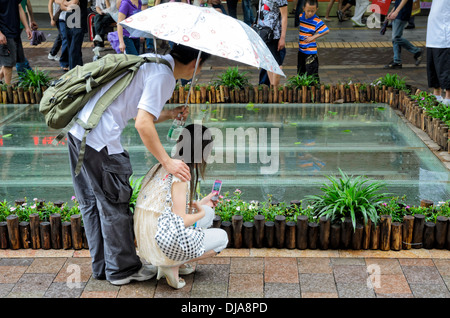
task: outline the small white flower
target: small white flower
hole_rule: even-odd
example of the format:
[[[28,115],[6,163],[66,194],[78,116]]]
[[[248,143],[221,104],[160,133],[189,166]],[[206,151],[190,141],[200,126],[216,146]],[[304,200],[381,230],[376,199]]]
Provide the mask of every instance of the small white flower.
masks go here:
[[[240,211],[240,207],[239,206],[235,208],[237,209],[235,210]]]

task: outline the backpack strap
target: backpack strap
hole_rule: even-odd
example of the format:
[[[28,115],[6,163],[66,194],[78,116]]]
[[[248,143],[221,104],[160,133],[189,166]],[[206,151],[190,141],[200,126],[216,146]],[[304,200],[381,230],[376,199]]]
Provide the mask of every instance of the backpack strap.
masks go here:
[[[77,164],[75,170],[75,176],[80,173],[84,158],[87,134],[97,126],[104,112],[115,99],[128,87],[135,75],[135,74],[144,63],[161,63],[166,65],[173,71],[170,63],[165,59],[153,57],[145,57],[139,62],[129,68],[129,70],[102,95],[95,105],[86,123],[76,117],[73,121],[79,124],[85,131],[81,143],[80,151]],[[60,141],[65,136],[70,129],[65,128],[57,137]],[[74,124],[72,123],[67,126],[71,126]],[[56,141],[56,137],[54,141]]]

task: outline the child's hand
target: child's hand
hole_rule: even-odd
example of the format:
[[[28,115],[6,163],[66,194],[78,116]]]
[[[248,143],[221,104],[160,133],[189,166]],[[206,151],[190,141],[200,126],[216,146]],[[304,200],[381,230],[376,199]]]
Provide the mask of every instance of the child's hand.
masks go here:
[[[307,36],[304,40],[304,42],[309,43],[314,41],[315,39],[315,37],[313,36]]]

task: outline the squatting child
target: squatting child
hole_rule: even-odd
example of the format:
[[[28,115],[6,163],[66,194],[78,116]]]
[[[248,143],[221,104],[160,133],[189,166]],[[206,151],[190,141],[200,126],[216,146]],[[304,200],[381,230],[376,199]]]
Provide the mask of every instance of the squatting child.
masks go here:
[[[329,29],[324,23],[316,14],[318,7],[318,0],[306,0],[302,12],[299,17],[300,24],[299,25],[299,46],[297,66],[297,73],[302,74],[306,73],[309,75],[315,75],[319,82],[319,63],[318,59],[316,39],[329,33]]]

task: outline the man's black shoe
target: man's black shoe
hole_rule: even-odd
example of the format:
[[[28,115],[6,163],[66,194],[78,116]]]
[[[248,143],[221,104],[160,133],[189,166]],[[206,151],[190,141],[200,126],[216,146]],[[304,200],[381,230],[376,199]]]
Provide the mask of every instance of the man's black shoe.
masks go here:
[[[392,62],[388,64],[383,68],[388,69],[402,69],[402,64],[400,63],[396,63]]]
[[[415,54],[414,53],[415,65],[418,66],[420,64],[423,58],[423,50],[421,49],[420,51]]]

